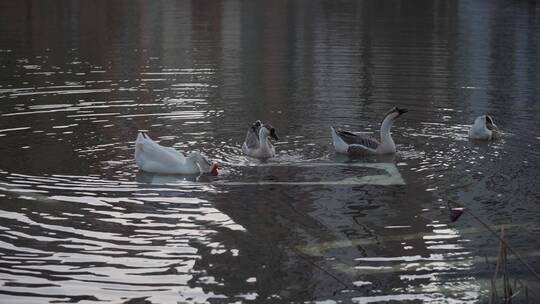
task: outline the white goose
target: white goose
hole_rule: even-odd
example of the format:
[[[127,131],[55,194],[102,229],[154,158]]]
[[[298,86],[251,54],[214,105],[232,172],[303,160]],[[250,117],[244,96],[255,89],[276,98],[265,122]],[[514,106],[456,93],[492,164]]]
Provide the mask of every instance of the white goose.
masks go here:
[[[469,138],[473,139],[482,140],[491,140],[499,137],[500,134],[497,126],[496,126],[492,117],[488,115],[481,115],[476,118],[473,125],[469,131]]]
[[[274,128],[269,124],[263,124],[259,119],[248,129],[247,133],[246,138],[242,146],[243,153],[249,156],[257,158],[270,158],[275,156],[275,149],[270,140],[271,139],[279,140]]]
[[[193,174],[210,173],[213,175],[218,175],[218,164],[212,164],[204,155],[197,151],[192,152],[186,156],[180,152],[170,147],[165,147],[160,145],[151,139],[148,135],[141,132],[139,133],[135,143],[135,160],[137,165],[141,170],[152,173],[165,174]]]
[[[380,142],[368,135],[362,134],[356,134],[351,132],[339,130],[336,131],[332,126],[331,131],[335,152],[347,154],[353,156],[358,156],[374,154],[392,154],[396,152],[395,144],[391,136],[390,131],[393,124],[396,119],[409,110],[406,109],[402,109],[395,107],[387,113],[381,125],[380,132]]]

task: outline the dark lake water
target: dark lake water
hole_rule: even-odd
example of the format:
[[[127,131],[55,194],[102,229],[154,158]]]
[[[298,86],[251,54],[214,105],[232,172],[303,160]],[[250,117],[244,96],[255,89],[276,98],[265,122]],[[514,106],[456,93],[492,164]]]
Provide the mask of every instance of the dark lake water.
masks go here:
[[[534,270],[540,271],[540,75],[540,6],[533,1],[194,1],[0,1],[0,303],[123,303],[246,302],[371,303],[398,301],[442,303],[488,302],[500,242],[474,218],[473,214],[498,231],[504,226],[508,242]],[[159,143],[185,151],[200,150],[221,164],[219,177],[161,176],[138,172],[133,155],[137,130],[147,130]],[[410,109],[392,128],[398,151],[395,156],[352,159],[334,154],[329,129],[331,125],[377,133],[383,116],[393,105]],[[247,128],[256,118],[274,124],[280,137],[275,158],[265,162],[244,157],[240,149]],[[515,300],[524,302],[524,286],[528,287],[529,301],[540,302],[540,282],[518,259],[508,254],[508,270],[516,290],[522,290]],[[501,139],[490,143],[469,142],[466,134],[475,116],[490,113],[504,134]],[[446,202],[463,205],[468,211],[455,223],[450,222]]]

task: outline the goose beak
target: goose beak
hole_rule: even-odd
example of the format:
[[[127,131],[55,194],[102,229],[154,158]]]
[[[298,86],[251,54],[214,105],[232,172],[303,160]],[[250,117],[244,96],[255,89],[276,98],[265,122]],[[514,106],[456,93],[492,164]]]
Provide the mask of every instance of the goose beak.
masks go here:
[[[398,113],[399,113],[399,115],[406,113],[410,110],[402,108],[400,109],[401,108],[396,108]]]
[[[218,173],[219,166],[216,164],[215,163],[212,167],[211,171],[211,175],[216,176],[217,176],[219,172]]]

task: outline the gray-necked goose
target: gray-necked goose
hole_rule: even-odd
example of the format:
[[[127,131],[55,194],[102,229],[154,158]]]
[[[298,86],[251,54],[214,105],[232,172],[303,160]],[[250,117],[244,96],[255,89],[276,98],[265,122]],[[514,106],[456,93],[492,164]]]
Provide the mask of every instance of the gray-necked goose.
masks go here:
[[[249,156],[257,158],[270,158],[275,156],[275,149],[271,142],[271,139],[277,140],[279,139],[276,133],[275,128],[268,124],[263,124],[259,119],[248,129],[247,133],[246,138],[242,146],[243,153]]]
[[[392,126],[395,120],[408,111],[407,109],[402,109],[395,107],[387,113],[381,125],[380,132],[380,142],[368,135],[362,134],[358,134],[342,130],[335,130],[332,126],[331,129],[333,144],[336,152],[354,156],[357,155],[384,154],[392,154],[396,152],[396,148],[390,132]]]

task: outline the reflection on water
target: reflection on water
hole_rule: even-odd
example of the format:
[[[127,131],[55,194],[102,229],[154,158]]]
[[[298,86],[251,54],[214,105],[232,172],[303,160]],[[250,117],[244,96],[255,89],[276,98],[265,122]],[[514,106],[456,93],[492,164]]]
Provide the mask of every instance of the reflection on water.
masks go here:
[[[303,2],[255,1],[107,2],[59,1],[0,2],[0,293],[4,302],[157,303],[198,302],[288,302],[321,301],[375,303],[383,301],[468,302],[487,301],[498,247],[497,241],[466,213],[457,223],[449,223],[445,202],[454,200],[505,233],[513,246],[534,268],[538,268],[540,197],[535,176],[540,164],[539,109],[539,8],[532,2],[494,1]],[[138,172],[133,159],[133,143],[139,130],[146,130],[160,143],[184,151],[200,150],[221,164],[221,176],[165,176]],[[377,133],[383,114],[394,105],[411,109],[392,129],[399,153],[395,156],[352,159],[332,153],[329,125]],[[276,159],[260,161],[242,156],[240,148],[247,127],[256,119],[272,122],[280,134]],[[480,114],[490,113],[505,133],[502,139],[489,143],[470,142],[467,138],[468,125]],[[535,290],[540,287],[524,266],[510,256],[511,277],[529,285],[529,299],[540,299]]]

